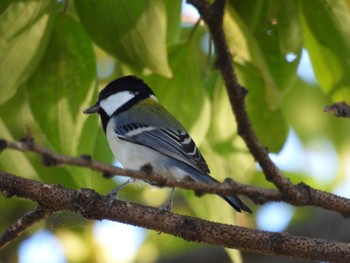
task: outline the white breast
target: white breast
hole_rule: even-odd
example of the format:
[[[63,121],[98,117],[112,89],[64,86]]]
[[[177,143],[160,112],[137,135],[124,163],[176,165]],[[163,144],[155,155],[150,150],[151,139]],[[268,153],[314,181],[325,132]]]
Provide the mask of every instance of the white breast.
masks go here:
[[[159,170],[160,163],[165,157],[161,154],[151,149],[144,147],[140,145],[129,142],[118,138],[113,130],[113,122],[110,121],[107,126],[106,133],[109,144],[114,155],[117,160],[122,164],[124,168],[129,169],[139,170],[143,166],[147,164],[151,164],[154,169]]]
[[[133,143],[123,140],[119,139],[116,135],[113,129],[113,123],[114,122],[110,121],[107,126],[106,133],[109,144],[112,151],[116,159],[122,164],[123,168],[129,169],[138,170],[145,165],[151,165],[154,172],[160,173],[165,175],[169,175],[178,179],[181,179],[189,175],[182,170],[175,166],[169,167],[164,166],[168,157],[152,149]]]

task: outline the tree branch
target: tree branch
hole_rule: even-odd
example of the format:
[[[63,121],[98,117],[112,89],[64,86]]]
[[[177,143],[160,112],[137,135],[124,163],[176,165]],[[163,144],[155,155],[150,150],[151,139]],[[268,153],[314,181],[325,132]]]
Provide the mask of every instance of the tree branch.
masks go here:
[[[160,174],[152,173],[147,173],[143,171],[130,170],[120,168],[93,160],[90,155],[83,155],[80,157],[72,157],[58,154],[34,143],[33,139],[24,138],[17,142],[8,141],[4,139],[0,139],[0,151],[8,149],[24,152],[32,152],[42,156],[44,165],[51,166],[56,166],[69,165],[88,168],[92,170],[99,171],[110,177],[117,175],[120,176],[127,176],[137,179],[150,181],[158,186],[177,187],[196,191],[201,194],[204,193],[228,195],[235,194],[244,194],[258,204],[265,203],[269,201],[281,201],[282,197],[278,191],[271,189],[264,189],[238,183],[231,179],[226,179],[226,183],[215,183],[209,184],[196,181],[184,180],[179,180]]]
[[[107,219],[155,230],[156,231],[170,234],[184,239],[188,241],[201,242],[239,249],[245,251],[256,252],[273,255],[280,255],[310,260],[323,260],[335,262],[350,262],[350,248],[348,244],[304,237],[295,236],[285,233],[276,233],[256,230],[230,225],[212,222],[192,217],[180,215],[165,211],[160,212],[157,208],[148,207],[117,200],[110,208],[108,197],[99,195],[94,191],[90,189],[71,190],[59,185],[50,185],[23,178],[1,171],[0,172],[0,191],[5,192],[6,197],[16,196],[29,199],[49,209],[62,210],[66,210],[78,213],[88,219]]]
[[[38,207],[28,212],[21,217],[17,222],[13,224],[9,227],[2,233],[0,235],[0,249],[2,249],[3,248],[14,240],[19,236],[28,228],[35,223],[50,216],[56,210],[52,209],[48,209],[42,206],[38,206]],[[3,190],[2,194],[6,197],[8,192],[5,190]],[[1,184],[1,179],[0,181],[0,186]]]
[[[290,203],[296,205],[303,199],[304,205],[308,203],[334,211],[334,208],[330,208],[328,201],[334,198],[339,198],[318,190],[316,190],[305,184],[294,185],[288,178],[284,177],[278,168],[269,157],[267,149],[261,144],[256,135],[251,124],[248,114],[245,107],[245,96],[247,92],[244,88],[239,85],[237,78],[234,72],[232,57],[227,44],[225,34],[223,30],[223,17],[225,4],[226,0],[215,0],[211,6],[207,1],[197,0],[186,0],[190,3],[197,9],[208,27],[216,49],[217,59],[217,66],[221,72],[223,78],[225,82],[230,101],[236,120],[238,129],[238,133],[244,140],[251,154],[260,165],[267,180],[273,182],[274,184]],[[344,211],[340,213],[347,218],[349,215],[349,211]],[[318,196],[317,201],[312,198]],[[347,203],[350,201],[344,199],[343,201]]]
[[[337,103],[324,107],[324,112],[329,112],[333,113],[336,117],[350,118],[350,106],[345,103],[341,102],[337,102]]]
[[[224,183],[216,183],[208,184],[200,182],[184,180],[180,181],[173,178],[164,176],[160,174],[150,173],[146,173],[142,171],[128,170],[119,168],[95,161],[89,155],[83,155],[79,158],[58,154],[36,144],[33,139],[29,138],[21,139],[20,142],[11,142],[0,138],[0,150],[10,149],[25,152],[33,152],[42,156],[44,164],[53,166],[70,165],[84,167],[101,172],[110,176],[118,175],[131,177],[137,179],[150,181],[160,186],[177,187],[192,190],[200,194],[205,193],[225,195],[240,194],[250,198],[255,204],[263,204],[270,201],[282,201],[297,206],[304,206],[308,205],[322,208],[339,213],[346,218],[350,217],[350,200],[330,193],[315,189],[303,183],[294,186],[298,192],[298,198],[294,199],[278,190],[272,189],[267,189],[241,184],[228,177]]]

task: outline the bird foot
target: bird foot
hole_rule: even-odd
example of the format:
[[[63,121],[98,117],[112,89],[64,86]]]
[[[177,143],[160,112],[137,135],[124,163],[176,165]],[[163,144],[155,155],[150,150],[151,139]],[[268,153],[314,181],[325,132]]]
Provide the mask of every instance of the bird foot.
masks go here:
[[[127,185],[133,182],[133,181],[134,180],[130,179],[128,180],[113,190],[106,195],[109,197],[109,202],[108,207],[110,208],[113,204],[114,202],[118,200],[117,196],[119,191]]]

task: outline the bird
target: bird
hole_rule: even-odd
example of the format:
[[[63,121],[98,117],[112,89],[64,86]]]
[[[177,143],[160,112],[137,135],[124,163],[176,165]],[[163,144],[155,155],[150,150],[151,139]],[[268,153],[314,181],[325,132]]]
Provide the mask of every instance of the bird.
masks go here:
[[[172,177],[179,180],[189,178],[195,181],[206,183],[217,183],[218,181],[210,176],[210,171],[206,162],[195,143],[181,123],[165,108],[161,105],[150,87],[141,79],[135,76],[130,75],[115,79],[99,92],[98,100],[95,104],[83,111],[86,114],[98,113],[110,147],[115,157],[122,165],[126,169],[150,171]],[[244,211],[252,213],[249,207],[244,204],[236,195],[219,195],[238,212]],[[111,198],[116,196],[119,190],[134,180],[130,179],[110,193]],[[170,200],[164,209],[171,210],[173,205],[174,188],[172,188]]]

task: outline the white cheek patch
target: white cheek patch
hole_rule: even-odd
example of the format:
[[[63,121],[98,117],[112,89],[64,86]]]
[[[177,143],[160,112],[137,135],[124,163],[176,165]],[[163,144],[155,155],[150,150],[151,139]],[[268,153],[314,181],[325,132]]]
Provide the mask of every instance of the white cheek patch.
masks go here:
[[[136,96],[132,93],[128,91],[121,91],[123,92],[119,92],[106,98],[100,102],[100,107],[105,111],[108,116],[110,116],[118,109],[133,98]]]
[[[154,96],[153,94],[149,96],[150,98],[156,101],[158,101],[158,100],[155,95]]]

